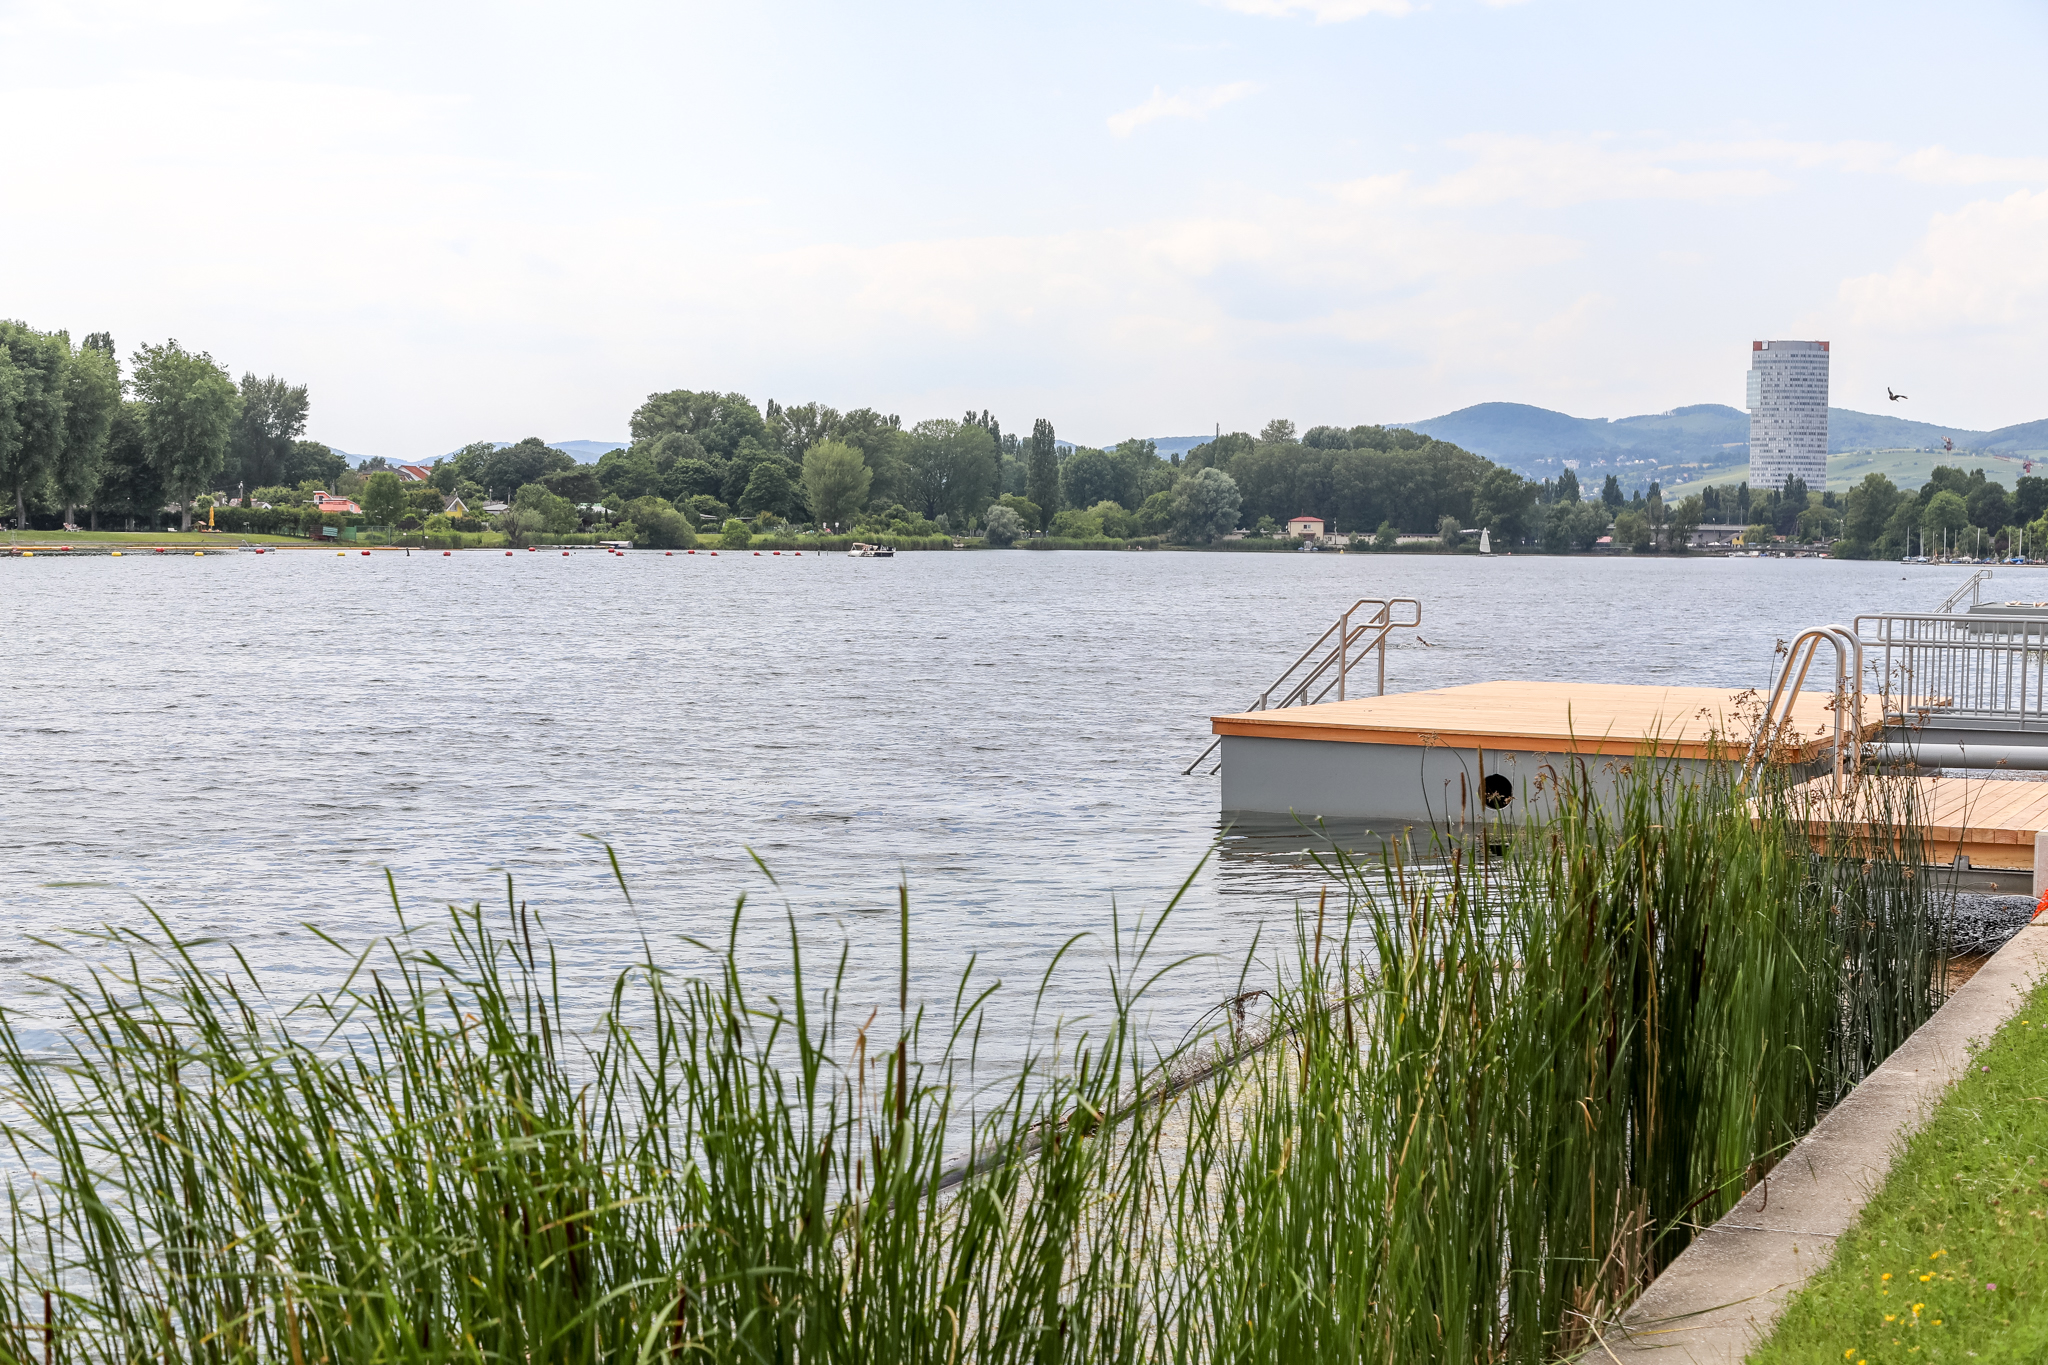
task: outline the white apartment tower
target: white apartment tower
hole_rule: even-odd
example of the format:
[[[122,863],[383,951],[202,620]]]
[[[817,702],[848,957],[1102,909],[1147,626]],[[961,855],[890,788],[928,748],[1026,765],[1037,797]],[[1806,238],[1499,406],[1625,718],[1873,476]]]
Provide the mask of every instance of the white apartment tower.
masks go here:
[[[1825,341],[1753,341],[1752,362],[1747,379],[1750,420],[1748,481],[1751,489],[1782,489],[1789,477],[1797,475],[1812,492],[1825,490],[1829,393],[1829,343]]]

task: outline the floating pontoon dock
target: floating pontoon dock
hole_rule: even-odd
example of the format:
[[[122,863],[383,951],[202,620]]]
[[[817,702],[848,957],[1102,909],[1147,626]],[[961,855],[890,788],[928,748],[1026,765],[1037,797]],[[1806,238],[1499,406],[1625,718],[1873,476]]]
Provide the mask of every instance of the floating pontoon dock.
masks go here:
[[[2025,891],[2037,867],[2037,837],[2048,829],[2048,781],[1956,776],[1911,778],[1913,817],[1926,841],[1926,858],[1931,865],[2017,874],[2010,884],[2013,892]],[[1827,840],[1832,826],[1843,819],[1866,825],[1893,824],[1899,812],[1870,808],[1871,791],[1882,793],[1874,798],[1896,803],[1903,795],[1893,786],[1863,789],[1846,800],[1833,798],[1831,781],[1823,778],[1796,790],[1791,796],[1809,806],[1808,827],[1817,844]]]
[[[1500,681],[1212,717],[1212,732],[1221,738],[1222,809],[1230,817],[1421,822],[1475,817],[1483,806],[1502,808],[1538,799],[1538,774],[1572,756],[1602,759],[1595,772],[1640,754],[1688,766],[1713,758],[1741,761],[1764,703],[1758,693],[1714,688]],[[1838,713],[1835,693],[1812,691],[1792,695],[1788,723],[1776,732],[1775,761],[1812,761],[1834,738]],[[1845,716],[1844,735],[1875,739],[1883,721],[1874,704],[1863,717]]]

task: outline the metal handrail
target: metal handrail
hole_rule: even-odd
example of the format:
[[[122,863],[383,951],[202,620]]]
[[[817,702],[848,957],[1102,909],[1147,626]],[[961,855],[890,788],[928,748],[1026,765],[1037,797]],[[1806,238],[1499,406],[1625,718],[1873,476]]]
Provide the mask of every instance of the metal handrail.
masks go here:
[[[1412,629],[1420,625],[1422,613],[1419,599],[1400,598],[1392,599],[1359,599],[1297,657],[1245,711],[1250,712],[1321,703],[1334,688],[1338,701],[1347,700],[1349,672],[1371,652],[1379,652],[1375,695],[1385,694],[1386,644],[1393,629]],[[1220,745],[1222,736],[1217,736],[1182,773],[1190,776]],[[1290,678],[1320,652],[1323,657],[1289,687]],[[1400,606],[1413,607],[1413,619],[1396,619],[1393,608]],[[1364,607],[1374,608],[1364,621],[1354,625],[1351,619]],[[1311,689],[1334,669],[1336,674],[1311,695]],[[1288,687],[1276,703],[1273,694],[1284,686]]]
[[[2048,618],[2028,612],[1988,612],[1960,614],[1874,613],[1855,617],[1856,633],[1871,650],[1882,650],[1884,685],[1901,689],[1901,710],[1937,711],[1954,717],[2012,723],[2023,729],[2036,729],[2048,720]]]
[[[1795,638],[1772,691],[1744,765],[1744,776],[1759,775],[1774,749],[1779,732],[1792,723],[1792,709],[1823,640],[1834,647],[1836,680],[1833,760],[1836,795],[1845,795],[1848,778],[1860,770],[1863,702],[1863,643],[1856,632],[1837,623],[1807,630]],[[1853,742],[1845,749],[1843,741],[1844,716],[1853,678],[1854,705]],[[1778,713],[1781,701],[1785,704],[1783,716]]]
[[[1987,568],[1979,570],[1953,592],[1936,610],[1936,614],[1950,613],[1966,593],[1970,596],[1973,607],[1980,603],[1980,585],[1993,577],[1993,571]]]

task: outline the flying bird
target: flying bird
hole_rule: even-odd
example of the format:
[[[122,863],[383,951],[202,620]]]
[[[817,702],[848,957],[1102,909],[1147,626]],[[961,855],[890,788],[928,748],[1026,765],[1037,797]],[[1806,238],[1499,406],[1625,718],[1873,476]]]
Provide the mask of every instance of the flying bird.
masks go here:
[[[1887,392],[1889,400],[1894,402],[1906,399],[1908,396],[1894,392],[1887,385]]]

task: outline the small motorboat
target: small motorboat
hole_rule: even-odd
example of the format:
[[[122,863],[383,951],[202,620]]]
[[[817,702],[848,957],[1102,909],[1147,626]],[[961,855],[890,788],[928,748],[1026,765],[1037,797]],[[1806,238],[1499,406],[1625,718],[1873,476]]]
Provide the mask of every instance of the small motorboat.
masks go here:
[[[895,552],[894,548],[884,545],[855,542],[847,552],[847,557],[856,558],[894,557]]]

